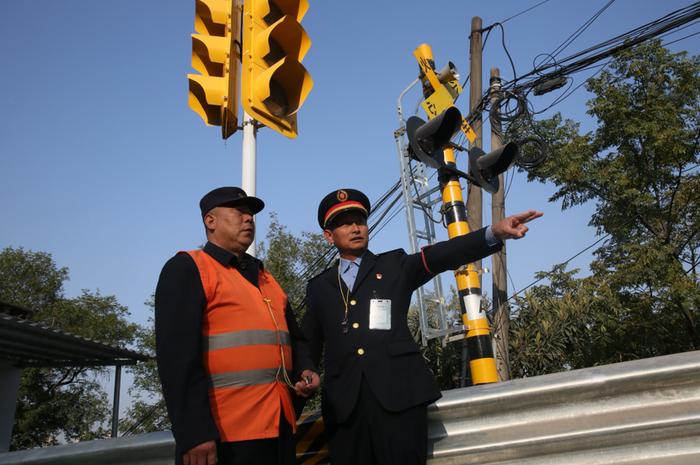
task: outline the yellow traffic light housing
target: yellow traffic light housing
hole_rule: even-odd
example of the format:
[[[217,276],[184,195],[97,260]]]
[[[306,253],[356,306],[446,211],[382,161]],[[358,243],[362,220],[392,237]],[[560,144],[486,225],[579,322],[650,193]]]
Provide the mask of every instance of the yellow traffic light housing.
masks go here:
[[[454,105],[455,100],[463,90],[459,82],[459,77],[453,63],[449,62],[444,68],[436,72],[431,47],[427,44],[420,44],[413,53],[418,62],[420,71],[419,77],[422,83],[424,96],[424,100],[421,105],[429,119],[433,119]],[[460,128],[470,142],[474,142],[477,136],[465,118],[463,119]]]
[[[234,15],[234,0],[196,0],[195,23],[196,34],[192,34],[192,67],[201,74],[188,74],[189,88],[189,105],[204,121],[208,125],[222,126],[222,137],[226,139],[237,130],[237,84],[238,58],[234,47],[238,34],[238,15]]]
[[[300,23],[308,8],[308,0],[244,0],[241,102],[245,111],[258,121],[276,131],[290,138],[297,137],[297,112],[303,104],[313,85],[311,76],[301,63],[311,45],[311,41]]]

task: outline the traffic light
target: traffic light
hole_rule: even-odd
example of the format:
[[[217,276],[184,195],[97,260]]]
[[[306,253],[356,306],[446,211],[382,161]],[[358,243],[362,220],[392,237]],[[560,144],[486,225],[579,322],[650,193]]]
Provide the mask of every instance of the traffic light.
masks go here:
[[[409,154],[414,158],[433,168],[441,168],[445,166],[443,150],[448,147],[452,137],[459,129],[462,122],[462,115],[456,107],[451,106],[438,115],[426,122],[419,117],[415,116],[410,117],[406,123],[406,131],[409,142]]]
[[[237,82],[238,60],[234,46],[238,33],[238,24],[237,17],[234,13],[234,0],[195,0],[195,28],[196,34],[192,34],[192,67],[202,74],[188,74],[189,88],[189,107],[199,115],[207,125],[222,126],[222,137],[226,139],[237,130]]]
[[[436,71],[431,47],[427,44],[420,44],[413,53],[419,64],[419,78],[422,84],[424,100],[421,104],[429,119],[436,118],[448,108],[454,106],[455,101],[463,90],[459,82],[459,75],[455,66],[451,61],[440,70]],[[468,121],[463,119],[460,128],[471,144],[475,142],[476,136]]]
[[[474,147],[468,150],[469,156],[469,174],[459,171],[453,164],[446,164],[444,158],[444,150],[452,147],[451,138],[460,128],[463,119],[457,107],[449,107],[440,114],[427,122],[416,116],[410,117],[406,123],[406,131],[409,142],[409,156],[429,166],[466,179],[490,193],[498,191],[499,186],[498,175],[506,171],[518,156],[519,148],[516,143],[510,142],[502,147],[487,154],[479,147]]]
[[[297,112],[303,104],[313,85],[312,78],[301,62],[311,46],[311,41],[300,23],[308,8],[308,0],[245,0],[243,20],[242,75],[241,99],[244,110],[255,119],[274,130],[290,138],[297,137]]]
[[[510,142],[500,148],[486,154],[480,147],[474,147],[469,150],[469,174],[474,182],[483,189],[492,194],[498,191],[499,187],[499,183],[498,176],[507,170],[518,156],[519,148],[516,143]]]

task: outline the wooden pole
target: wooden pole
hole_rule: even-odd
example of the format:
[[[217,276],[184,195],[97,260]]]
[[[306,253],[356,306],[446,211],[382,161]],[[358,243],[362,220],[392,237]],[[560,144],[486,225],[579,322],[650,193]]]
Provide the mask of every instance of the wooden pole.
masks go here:
[[[507,301],[507,279],[506,244],[499,252],[492,255],[492,291],[493,307],[495,311],[493,321],[494,340],[497,371],[501,381],[510,379],[508,348],[508,339],[510,310]],[[492,225],[505,218],[505,195],[504,174],[499,174],[499,190],[492,194],[491,214]],[[500,73],[498,68],[492,68],[490,74],[490,95],[492,104],[497,98],[500,87]],[[500,134],[501,128],[500,122],[491,120],[491,152],[503,146]]]

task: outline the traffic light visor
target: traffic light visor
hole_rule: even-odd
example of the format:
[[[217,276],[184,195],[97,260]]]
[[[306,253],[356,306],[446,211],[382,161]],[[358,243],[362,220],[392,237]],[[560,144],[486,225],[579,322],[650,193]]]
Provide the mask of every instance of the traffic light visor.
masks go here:
[[[498,176],[509,168],[518,155],[519,149],[516,143],[510,142],[502,147],[487,154],[478,147],[474,147],[469,150],[469,173],[474,179],[478,186],[490,193],[498,192],[499,186]]]
[[[419,117],[413,116],[408,119],[406,123],[406,130],[409,141],[409,152],[412,158],[416,158],[430,167],[437,168],[444,167],[443,150],[449,143],[452,137],[459,129],[462,119],[461,114],[457,108],[453,106],[448,108],[438,116],[426,122]]]

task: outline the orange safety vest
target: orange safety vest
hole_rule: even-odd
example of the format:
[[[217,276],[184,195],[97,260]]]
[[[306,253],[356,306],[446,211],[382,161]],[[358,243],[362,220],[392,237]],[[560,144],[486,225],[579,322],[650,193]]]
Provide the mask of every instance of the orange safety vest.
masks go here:
[[[285,317],[288,297],[269,272],[260,270],[258,289],[235,269],[223,265],[202,250],[187,251],[193,259],[199,271],[207,303],[203,319],[203,356],[205,368],[210,378],[209,396],[212,413],[223,442],[228,442],[278,437],[281,411],[296,432],[296,421],[290,391],[284,381],[283,370],[292,371],[292,357],[291,340]]]

